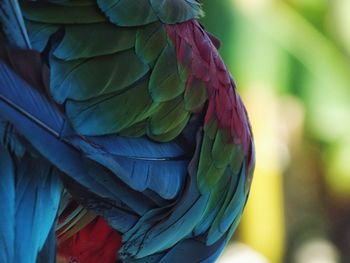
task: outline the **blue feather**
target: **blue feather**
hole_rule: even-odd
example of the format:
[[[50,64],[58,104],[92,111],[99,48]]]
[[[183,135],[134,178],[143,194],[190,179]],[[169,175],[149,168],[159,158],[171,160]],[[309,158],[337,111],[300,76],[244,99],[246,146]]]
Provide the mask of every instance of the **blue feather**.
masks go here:
[[[58,173],[51,165],[42,159],[32,157],[25,155],[16,165],[17,169],[16,180],[16,223],[15,234],[16,232],[15,246],[16,250],[14,262],[36,262],[37,253],[42,249],[49,234],[56,217],[62,188]]]
[[[167,207],[152,210],[141,218],[137,224],[130,230],[124,234],[124,246],[120,249],[120,254],[122,257],[132,255],[138,258],[147,256],[169,248],[171,247],[182,239],[191,236],[193,228],[198,224],[202,217],[208,201],[209,193],[205,195],[201,195],[198,190],[195,170],[190,164],[188,180],[181,196],[172,204]]]
[[[176,197],[181,190],[187,173],[187,169],[190,158],[188,155],[188,151],[179,141],[175,141],[167,143],[157,143],[145,138],[128,138],[116,136],[105,136],[103,137],[87,137],[90,143],[88,144],[79,140],[79,145],[76,144],[88,157],[102,164],[118,175],[120,179],[134,189],[141,192],[149,189],[155,192],[165,199],[172,199]],[[75,140],[71,139],[72,143]]]
[[[17,47],[22,48],[26,48],[30,49],[31,45],[29,40],[20,8],[17,0],[0,0],[0,23],[5,34],[7,38],[11,45]]]
[[[228,242],[222,242],[220,247],[216,248],[216,250],[214,254],[213,254],[208,258],[200,262],[201,263],[212,263],[216,262],[217,259],[223,251],[227,243]]]
[[[68,185],[76,185],[69,189],[72,193],[78,184],[82,190],[75,196],[80,196],[79,202],[103,215],[117,229],[127,231],[131,226],[130,222],[136,222],[135,216],[129,223],[125,221],[128,216],[143,215],[148,211],[156,207],[152,200],[148,198],[146,192],[142,193],[133,190],[126,184],[119,180],[117,176],[109,171],[122,171],[121,168],[113,169],[107,165],[112,164],[120,167],[116,159],[123,158],[100,149],[104,146],[94,147],[84,138],[74,135],[74,131],[70,129],[64,119],[54,105],[50,104],[44,96],[17,77],[15,73],[4,64],[0,62],[0,115],[6,120],[12,123],[21,134],[44,156],[53,164],[70,177]],[[183,152],[177,145],[158,148],[157,159],[165,150],[170,154],[164,156],[182,156]],[[107,209],[108,205],[115,206],[115,211],[121,212],[116,214]],[[109,170],[93,161],[99,159]],[[124,150],[113,149],[113,153],[117,153]],[[182,181],[183,172],[177,177]],[[89,197],[89,192],[95,196]],[[128,209],[123,211],[123,206]],[[118,219],[116,215],[122,215]],[[129,213],[129,208],[133,213]],[[184,163],[188,162],[179,160]]]
[[[60,136],[60,132],[64,124],[64,120],[52,104],[50,104],[44,95],[40,94],[37,90],[33,89],[13,72],[4,62],[0,60],[0,81],[1,89],[0,98],[6,103],[21,113],[39,124],[55,136]]]
[[[25,151],[25,146],[20,142],[20,138],[19,136],[14,129],[13,125],[12,125],[8,122],[4,121],[0,119],[0,140],[1,144],[11,152],[15,154],[16,156],[21,157],[24,155]]]
[[[212,244],[222,237],[222,236],[229,228],[232,224],[237,225],[236,221],[239,221],[241,215],[245,205],[247,196],[245,192],[246,173],[245,172],[245,162],[243,162],[241,170],[239,174],[239,179],[238,184],[235,188],[236,182],[236,178],[232,176],[233,186],[231,182],[231,191],[227,196],[224,204],[221,208],[224,212],[222,217],[216,217],[209,230],[207,244]]]
[[[186,149],[176,142],[165,144],[158,144],[146,139],[130,139],[117,137],[105,138],[86,138],[92,142],[92,144],[78,136],[71,136],[67,139],[72,143],[87,156],[91,159],[99,162],[110,169],[124,182],[132,188],[141,192],[149,189],[154,191],[164,198],[171,199],[175,197],[182,188],[183,182],[186,175],[189,158],[184,156],[187,154]],[[52,135],[56,137],[60,137],[64,136],[61,132],[70,133],[74,133],[67,126],[63,117],[59,112],[46,98],[23,81],[13,76],[15,74],[4,64],[0,62],[0,83],[3,87],[8,86],[12,88],[2,88],[0,92],[0,98],[23,115],[35,122]],[[27,128],[23,135],[33,132]],[[57,159],[57,155],[53,156],[53,152],[47,155]],[[99,188],[100,192],[105,192],[106,189]],[[114,184],[104,184],[108,187]],[[94,178],[101,181],[106,179],[102,179]],[[62,144],[62,141],[56,143]]]
[[[38,253],[42,248],[53,225],[57,212],[61,191],[61,184],[56,173],[48,163],[38,157],[33,157],[26,154],[20,159],[11,156],[6,148],[1,145],[0,166],[0,207],[1,211],[5,211],[2,215],[0,227],[0,262],[35,263]]]
[[[199,235],[203,234],[209,230],[215,218],[224,204],[225,200],[227,199],[227,195],[231,193],[232,196],[232,190],[236,187],[238,179],[238,175],[233,177],[231,173],[230,169],[226,169],[225,173],[220,180],[213,190],[219,193],[219,198],[216,200],[214,209],[211,211],[207,208],[208,211],[201,221],[196,227],[194,231],[195,235]],[[211,198],[216,198],[211,196]]]
[[[179,140],[160,144],[145,138],[124,138],[117,136],[91,137],[83,137],[76,134],[66,121],[63,115],[49,99],[18,77],[16,73],[0,60],[0,117],[11,123],[22,136],[43,156],[51,163],[65,173],[63,177],[70,192],[84,206],[104,216],[113,227],[123,232],[124,245],[121,250],[121,256],[128,258],[132,257],[139,258],[148,256],[171,248],[177,243],[184,239],[192,240],[195,228],[201,221],[205,214],[210,193],[203,195],[198,191],[196,166],[198,161],[199,147],[195,153]],[[214,222],[209,232],[206,245],[214,246],[224,235],[230,224],[238,221],[238,215],[244,207],[244,168],[239,176],[231,178],[231,187],[225,195],[223,208],[219,209],[223,216],[214,218],[216,210],[202,229],[207,231],[209,221]],[[36,203],[34,197],[23,191],[23,196],[18,199],[24,202],[19,204],[23,214],[30,212],[25,207],[41,207],[42,203]],[[19,184],[23,188],[27,187],[35,188],[34,182],[23,176]],[[39,238],[32,243],[41,249],[47,238]],[[168,199],[162,208],[157,208],[156,200]],[[214,258],[213,252],[200,259],[209,262]],[[49,229],[44,232],[37,230],[41,237],[48,236]],[[32,224],[35,229],[35,218],[28,218]],[[24,232],[29,228],[23,224]],[[18,263],[22,260],[19,253]],[[27,168],[24,170],[36,170]]]
[[[12,123],[21,134],[46,158],[57,167],[82,185],[102,198],[107,198],[121,200],[127,200],[127,205],[139,213],[142,214],[149,210],[153,205],[149,202],[140,194],[134,192],[125,185],[123,185],[117,177],[102,167],[92,161],[82,157],[80,152],[67,141],[62,138],[63,134],[69,134],[73,132],[66,123],[64,118],[54,106],[48,102],[46,98],[22,80],[5,64],[0,61],[0,114],[2,118]]]
[[[56,234],[55,232],[56,224],[54,223],[44,245],[39,254],[37,258],[37,262],[35,263],[47,263],[56,262]]]
[[[14,222],[15,214],[15,183],[14,168],[12,160],[8,151],[4,147],[0,145],[0,210],[2,213],[0,224],[0,262],[13,262],[15,247],[14,249],[15,235],[15,220]]]
[[[224,246],[225,242],[225,238],[223,238],[211,246],[207,246],[204,241],[197,239],[186,239],[181,241],[175,245],[170,250],[165,252],[165,254],[159,262],[159,263],[180,262],[193,262],[208,263],[215,262],[215,260],[220,254]]]
[[[124,262],[131,263],[165,263],[180,262],[213,263],[218,258],[224,248],[226,243],[225,237],[224,237],[211,246],[207,246],[203,240],[197,239],[185,239],[181,241],[176,244],[171,248],[162,252],[153,254],[147,257],[131,259],[128,259]]]
[[[27,20],[25,22],[28,29],[28,32],[29,38],[33,48],[34,49],[40,52],[42,52],[45,48],[51,35],[52,35],[59,29],[59,25],[54,25],[35,22]]]

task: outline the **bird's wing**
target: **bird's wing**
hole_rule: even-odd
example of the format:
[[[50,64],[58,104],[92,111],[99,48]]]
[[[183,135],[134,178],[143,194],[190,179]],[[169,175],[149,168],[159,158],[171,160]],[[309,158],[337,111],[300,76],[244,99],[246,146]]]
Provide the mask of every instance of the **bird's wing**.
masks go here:
[[[52,142],[55,147],[44,146],[31,132],[21,129],[31,143],[36,145],[48,159],[68,175],[65,180],[72,186],[70,190],[77,196],[84,194],[81,203],[106,217],[110,224],[123,233],[124,245],[120,254],[125,258],[145,258],[150,256],[161,262],[166,262],[180,251],[198,261],[209,260],[227,239],[235,228],[247,198],[254,161],[254,152],[249,124],[244,107],[238,95],[234,84],[209,36],[194,19],[201,15],[200,7],[196,0],[171,0],[155,1],[151,0],[65,1],[53,0],[36,2],[20,1],[32,46],[44,54],[50,69],[50,82],[48,93],[59,107],[50,106],[50,112],[57,117],[62,125]],[[197,255],[191,247],[203,246],[207,251]],[[48,113],[38,112],[36,119],[43,120]],[[155,255],[163,250],[168,252]]]

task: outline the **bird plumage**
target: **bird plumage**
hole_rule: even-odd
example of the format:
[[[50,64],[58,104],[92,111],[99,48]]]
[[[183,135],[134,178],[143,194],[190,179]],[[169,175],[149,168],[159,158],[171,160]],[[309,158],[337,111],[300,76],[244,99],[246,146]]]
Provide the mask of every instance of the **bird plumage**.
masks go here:
[[[96,255],[108,263],[118,258],[124,262],[214,262],[234,232],[247,199],[254,165],[254,148],[247,114],[233,81],[216,49],[219,42],[205,31],[195,19],[202,15],[200,3],[193,0],[103,0],[79,0],[24,1],[19,2],[19,12],[8,14],[9,6],[0,10],[1,17],[18,17],[17,21],[24,21],[21,27],[11,32],[6,19],[1,19],[2,31],[0,61],[0,118],[5,127],[12,127],[13,133],[4,132],[2,144],[5,153],[1,160],[1,170],[5,173],[0,182],[5,187],[12,185],[5,197],[9,204],[15,202],[18,190],[13,188],[14,174],[12,166],[29,170],[25,179],[33,182],[33,187],[27,189],[28,193],[37,193],[41,207],[30,211],[30,199],[23,209],[35,217],[47,208],[52,212],[44,217],[46,223],[41,231],[37,231],[38,241],[28,254],[33,260],[15,262],[33,262],[47,258],[51,261],[54,248],[54,228],[57,238],[59,260],[74,260],[84,263],[96,262]],[[20,241],[13,243],[13,235],[6,232],[13,223],[9,218],[0,230],[8,235],[0,241],[6,244],[0,252],[0,258],[10,254],[21,245]],[[14,163],[11,159],[11,152],[23,152],[20,161]],[[41,163],[35,168],[46,170],[50,167],[50,172],[33,173],[31,168],[35,162]],[[41,187],[45,173],[46,192],[34,190]],[[23,225],[24,232],[36,230],[35,226]],[[26,37],[34,50],[24,45]],[[13,213],[14,205],[5,208]],[[45,201],[53,195],[55,202]],[[63,183],[65,191],[58,191]]]

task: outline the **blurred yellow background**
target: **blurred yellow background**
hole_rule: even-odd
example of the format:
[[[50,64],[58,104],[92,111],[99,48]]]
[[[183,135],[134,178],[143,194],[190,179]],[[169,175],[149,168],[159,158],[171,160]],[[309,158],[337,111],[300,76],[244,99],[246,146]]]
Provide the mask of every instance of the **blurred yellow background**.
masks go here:
[[[350,263],[350,0],[203,0],[206,15],[202,22],[208,30],[215,34],[223,42],[220,51],[237,83],[238,89],[247,106],[255,135],[257,154],[257,166],[249,200],[241,224],[229,246],[219,260],[221,263]]]

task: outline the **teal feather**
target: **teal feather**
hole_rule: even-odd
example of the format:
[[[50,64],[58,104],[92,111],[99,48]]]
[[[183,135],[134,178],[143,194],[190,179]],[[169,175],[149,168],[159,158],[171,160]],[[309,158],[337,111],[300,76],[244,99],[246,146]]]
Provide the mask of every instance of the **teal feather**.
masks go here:
[[[184,239],[189,233],[189,229],[193,229],[193,228],[200,220],[208,199],[208,196],[203,195],[193,202],[193,200],[189,201],[194,203],[192,203],[190,207],[179,207],[165,223],[155,227],[148,232],[143,240],[141,249],[137,253],[137,257],[144,257],[151,254],[170,248],[180,240]]]
[[[133,47],[135,43],[136,30],[135,28],[129,29],[117,27],[109,23],[97,23],[95,24],[90,24],[70,25],[65,27],[65,33],[63,39],[55,49],[53,53],[57,58],[65,60],[70,60],[82,58],[86,58],[104,55],[111,54],[129,49]]]
[[[211,152],[211,150],[213,146],[213,140],[208,137],[207,134],[205,134],[202,141],[201,148],[200,158],[198,166],[198,177],[206,176],[213,162]],[[198,185],[199,187],[203,192],[210,191],[210,187],[209,190],[207,185],[205,185],[205,180],[198,180]]]
[[[182,98],[177,98],[171,101],[165,102],[160,104],[155,112],[150,119],[149,125],[151,133],[155,135],[160,135],[168,132],[173,129],[180,124],[189,119],[189,112],[185,110],[184,105]]]
[[[141,121],[131,125],[127,128],[123,129],[119,134],[122,136],[129,137],[134,137],[138,138],[143,136],[146,134],[146,130],[145,127],[147,127],[148,122],[147,118],[146,120]]]
[[[124,89],[133,83],[137,80],[142,78],[148,71],[149,67],[143,63],[135,54],[132,50],[128,50],[109,55],[96,57],[89,59],[81,59],[69,61],[65,61],[52,57],[50,61],[51,63],[51,83],[50,87],[52,95],[58,103],[62,103],[67,99],[82,100],[86,100],[99,95],[107,94]]]
[[[236,181],[232,181],[232,173],[227,168],[224,173],[221,177],[219,181],[211,190],[210,196],[206,210],[205,214],[200,222],[197,226],[195,230],[196,235],[201,235],[208,231],[212,224],[214,220],[217,216],[220,210],[223,206],[229,192],[231,188],[235,188]]]
[[[27,20],[26,21],[26,26],[28,30],[29,34],[29,38],[33,48],[34,49],[40,52],[42,52],[46,46],[49,40],[50,36],[56,32],[59,28],[59,26],[50,24],[40,23],[34,22]]]
[[[117,133],[133,124],[148,118],[148,113],[152,107],[152,100],[148,92],[148,84],[147,80],[142,80],[120,93],[112,94],[95,98],[85,101],[80,102],[72,101],[68,101],[66,107],[67,116],[68,116],[73,126],[79,133],[87,135],[96,135]]]
[[[198,193],[195,181],[189,179],[187,186],[186,192],[177,200],[176,207],[166,220],[163,219],[166,214],[166,209],[155,209],[144,215],[136,225],[124,235],[125,243],[120,252],[121,255],[133,255],[137,257],[144,257],[168,248],[186,236],[191,234],[191,229],[200,221],[207,203],[209,195],[198,195]]]
[[[24,17],[29,20],[37,22],[56,24],[63,24],[86,23],[90,23],[105,22],[106,18],[101,13],[96,4],[92,6],[67,6],[57,5],[52,3],[34,2],[30,2],[22,0],[20,2]]]
[[[160,134],[154,134],[151,129],[150,126],[148,126],[147,133],[148,136],[152,139],[159,142],[168,142],[174,139],[180,135],[182,133],[186,126],[191,116],[190,117],[190,114],[186,115],[182,122],[178,123],[177,126],[174,127],[167,132]]]
[[[218,130],[213,144],[212,153],[212,157],[215,167],[220,168],[225,168],[229,163],[232,159],[234,152],[235,148],[239,146],[232,145],[224,131],[220,130]]]
[[[170,100],[175,98],[184,92],[185,88],[185,82],[182,80],[178,71],[178,67],[174,47],[169,43],[164,49],[157,61],[153,69],[150,79],[149,89],[152,97],[154,101],[158,102],[162,102]]]
[[[104,12],[111,22],[119,26],[138,26],[148,24],[157,21],[158,19],[156,15],[150,5],[149,0],[117,0],[113,1],[97,0],[97,2],[102,11]]]
[[[150,0],[152,7],[159,18],[163,23],[172,24],[183,22],[192,19],[201,17],[203,15],[203,11],[202,11],[199,3],[195,0],[176,0],[178,1],[170,0]]]
[[[219,212],[211,226],[209,231],[207,240],[207,244],[212,244],[218,240],[229,228],[235,220],[240,217],[246,202],[247,197],[245,193],[245,163],[243,162],[241,171],[238,177],[232,176],[231,180],[231,186],[224,203],[221,208]],[[239,179],[237,183],[237,178]]]
[[[215,262],[216,258],[220,255],[225,243],[224,237],[223,239],[208,247],[203,240],[197,239],[198,240],[192,239],[185,239],[178,243],[172,248],[164,253],[164,256],[158,261],[159,263],[178,262],[194,262],[203,263],[205,262],[210,263]]]
[[[144,27],[139,28],[136,36],[135,51],[138,56],[146,63],[153,65],[154,61],[158,58],[160,54],[167,44],[167,36],[164,27],[161,23],[154,23]]]

